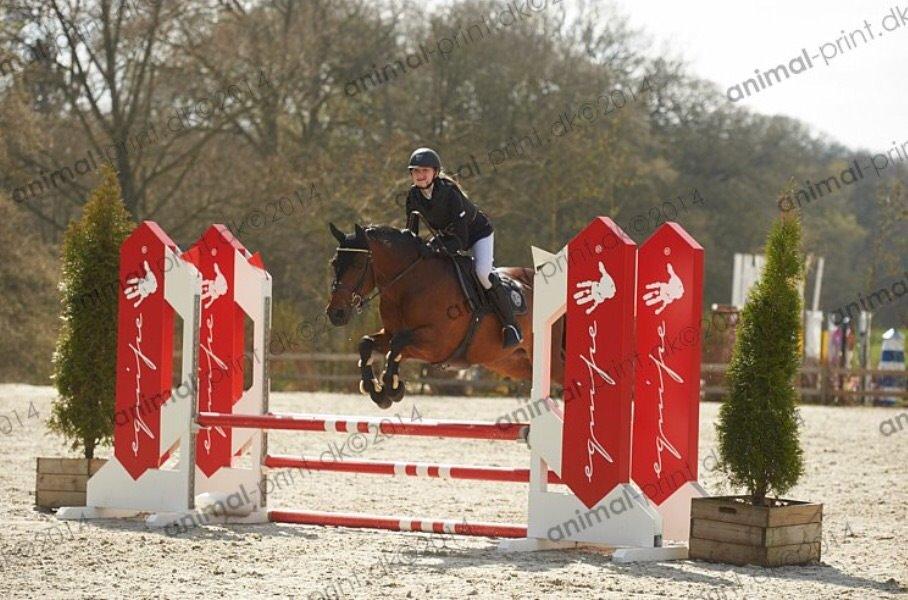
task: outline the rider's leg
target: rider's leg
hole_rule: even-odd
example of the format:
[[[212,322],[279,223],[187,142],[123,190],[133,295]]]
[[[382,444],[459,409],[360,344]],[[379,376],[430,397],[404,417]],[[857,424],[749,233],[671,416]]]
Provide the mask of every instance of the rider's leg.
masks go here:
[[[502,322],[503,347],[507,348],[519,344],[522,339],[522,335],[518,326],[507,291],[494,271],[493,264],[494,233],[486,237],[476,241],[473,247],[476,273],[481,283],[486,289]]]
[[[476,273],[481,284],[488,291],[492,286],[489,276],[493,273],[494,237],[494,232],[488,236],[480,239],[475,242],[472,248],[474,259],[474,265]]]

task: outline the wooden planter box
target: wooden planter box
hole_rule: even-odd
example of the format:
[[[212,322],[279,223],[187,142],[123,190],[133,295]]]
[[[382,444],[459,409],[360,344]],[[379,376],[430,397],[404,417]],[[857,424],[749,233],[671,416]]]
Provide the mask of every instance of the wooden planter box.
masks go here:
[[[740,565],[754,564],[766,567],[803,564],[819,561],[821,556],[822,504],[776,499],[777,506],[763,507],[751,505],[748,497],[729,496],[723,497],[693,498],[691,506],[691,528],[689,544],[689,558]]]
[[[86,490],[87,480],[107,461],[103,459],[43,458],[37,458],[35,505],[42,508],[57,508],[63,506],[86,506]]]

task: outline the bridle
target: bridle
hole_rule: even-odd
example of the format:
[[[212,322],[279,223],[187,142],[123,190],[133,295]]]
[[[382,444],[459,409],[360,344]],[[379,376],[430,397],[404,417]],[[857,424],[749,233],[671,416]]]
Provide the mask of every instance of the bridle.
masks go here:
[[[369,270],[369,267],[372,261],[372,255],[371,251],[367,249],[351,248],[345,248],[339,247],[336,252],[359,252],[368,254],[367,260],[357,281],[352,287],[341,283],[336,276],[332,284],[331,289],[333,294],[340,290],[349,289],[351,294],[351,301],[358,314],[362,311],[365,305],[371,298],[364,301],[360,291],[364,283]]]
[[[337,247],[337,252],[355,252],[367,254],[367,260],[360,274],[356,283],[351,287],[341,283],[336,277],[332,285],[332,294],[340,290],[349,290],[351,294],[351,299],[354,308],[358,314],[362,312],[374,298],[390,287],[414,267],[422,260],[421,256],[396,276],[385,286],[380,286],[376,278],[375,284],[376,290],[366,298],[363,298],[361,290],[373,261],[372,251],[369,249]]]

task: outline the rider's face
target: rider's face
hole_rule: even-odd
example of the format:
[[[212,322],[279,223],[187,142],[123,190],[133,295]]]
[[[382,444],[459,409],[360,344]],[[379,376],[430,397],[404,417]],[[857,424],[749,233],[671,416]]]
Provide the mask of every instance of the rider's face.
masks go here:
[[[435,169],[428,167],[415,167],[410,169],[410,174],[412,182],[420,188],[424,188],[431,184],[435,176]]]

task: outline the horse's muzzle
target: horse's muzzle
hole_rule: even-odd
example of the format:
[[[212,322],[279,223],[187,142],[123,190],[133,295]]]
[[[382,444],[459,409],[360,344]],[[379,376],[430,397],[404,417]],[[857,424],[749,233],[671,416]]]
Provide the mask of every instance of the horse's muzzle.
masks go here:
[[[350,318],[351,311],[343,308],[344,307],[328,307],[326,311],[327,316],[332,325],[337,326],[342,326],[347,324]]]

